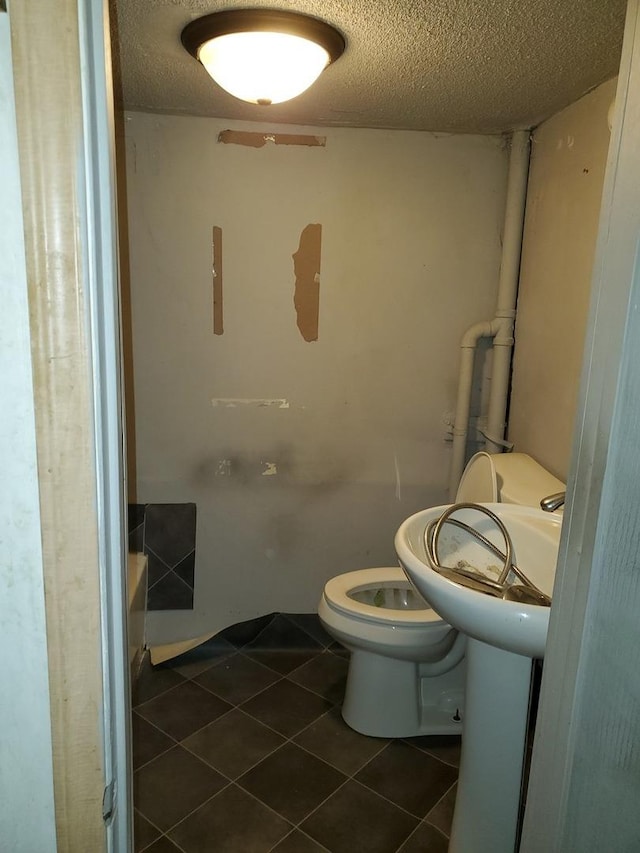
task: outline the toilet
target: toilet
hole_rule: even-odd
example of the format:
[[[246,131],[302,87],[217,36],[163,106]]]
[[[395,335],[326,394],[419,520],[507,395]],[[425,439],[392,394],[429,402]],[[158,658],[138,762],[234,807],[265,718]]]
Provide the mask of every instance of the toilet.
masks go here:
[[[465,654],[466,637],[442,620],[413,587],[400,567],[362,569],[337,576],[327,582],[318,609],[320,619],[326,631],[350,651],[350,661],[342,713],[345,722],[353,729],[369,736],[398,737],[461,733],[464,713]],[[565,485],[525,453],[493,454],[479,452],[469,461],[462,476],[456,496],[456,502],[492,503],[498,501],[537,507],[542,497],[565,490]]]

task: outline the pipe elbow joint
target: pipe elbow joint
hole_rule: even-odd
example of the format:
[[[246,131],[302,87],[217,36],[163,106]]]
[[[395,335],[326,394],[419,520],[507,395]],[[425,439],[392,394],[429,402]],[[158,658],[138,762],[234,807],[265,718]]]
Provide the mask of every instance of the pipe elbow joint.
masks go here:
[[[469,328],[463,335],[460,346],[461,349],[475,349],[479,340],[484,337],[491,337],[493,334],[493,327],[491,322],[485,322],[483,323],[479,323]]]

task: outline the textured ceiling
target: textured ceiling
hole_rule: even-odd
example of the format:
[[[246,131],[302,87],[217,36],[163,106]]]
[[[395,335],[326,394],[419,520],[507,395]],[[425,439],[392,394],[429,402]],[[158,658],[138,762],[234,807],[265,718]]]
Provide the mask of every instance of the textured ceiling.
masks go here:
[[[212,0],[113,0],[112,12],[117,91],[125,108],[253,121],[338,126],[417,129],[436,131],[493,133],[532,126],[618,72],[626,0],[378,0],[298,0],[294,3],[253,0],[228,3]],[[242,7],[286,8],[323,18],[339,28],[347,40],[345,55],[327,69],[312,88],[288,103],[266,107],[244,104],[220,90],[180,43],[180,31],[190,20],[221,9]]]

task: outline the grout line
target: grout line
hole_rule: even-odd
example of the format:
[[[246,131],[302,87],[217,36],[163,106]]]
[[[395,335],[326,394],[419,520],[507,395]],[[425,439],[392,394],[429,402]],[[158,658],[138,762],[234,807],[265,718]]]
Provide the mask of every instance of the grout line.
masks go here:
[[[351,781],[355,781],[351,778],[347,776],[344,781],[332,792],[319,803],[295,825],[299,830],[302,823],[308,819],[326,803],[330,799],[334,796]]]
[[[280,819],[286,822],[293,830],[297,825],[280,813],[275,810],[275,809],[248,790],[243,787],[236,782],[233,783],[243,793],[247,795],[263,807],[266,808]],[[283,840],[281,838],[278,843]]]
[[[424,816],[420,817],[420,816],[409,811],[404,807],[393,801],[383,794],[371,788],[365,783],[360,780],[353,779],[359,784],[371,791],[375,794],[391,803],[413,817],[418,818],[421,822],[427,820],[428,816],[444,798],[446,796],[453,786],[457,784],[458,779],[457,776],[452,784],[434,804]],[[361,772],[364,768],[380,754],[380,752],[369,760],[357,772]],[[402,739],[390,739],[389,743],[394,743],[392,742]],[[450,765],[446,765],[445,766],[450,767]]]
[[[281,678],[286,677],[281,671],[277,670],[273,667],[266,663],[263,663],[251,656],[250,652],[246,652],[243,650],[238,650],[238,654],[248,660],[252,663],[266,669],[270,672],[274,672],[278,674]]]
[[[132,707],[132,711],[137,711],[145,705],[156,700],[179,687],[183,685],[188,679],[184,679],[182,676],[183,680],[175,684],[162,691],[156,695],[139,703]],[[140,716],[144,716],[141,713]]]
[[[313,723],[311,723],[291,738],[290,740],[294,745],[326,764],[333,769],[341,773],[349,779],[353,779],[355,782],[355,774],[359,773],[367,764],[379,755],[386,747],[388,743],[384,743],[376,753],[366,760],[364,764],[352,773],[348,773],[335,765],[331,764],[328,760],[318,755],[303,745],[293,740],[313,725]],[[313,721],[316,722],[320,717]],[[326,715],[322,714],[321,717]]]
[[[162,830],[137,808],[134,803],[134,814],[137,810],[144,819],[149,824],[160,833],[160,837],[163,835]],[[148,850],[151,845],[155,843],[158,839],[156,838],[142,849],[139,853],[144,853],[145,850]],[[135,847],[135,836],[134,838],[134,849]]]
[[[442,836],[446,841],[450,841],[450,836],[444,832],[441,828],[432,823],[425,818],[421,823],[425,823]]]
[[[420,821],[415,828],[411,832],[401,843],[396,849],[394,853],[401,853],[412,837],[416,835],[422,824]]]
[[[278,615],[275,611],[274,613],[266,615],[271,617],[268,622],[264,625],[252,639],[244,643],[240,646],[238,646],[238,649],[246,647],[253,643],[268,629],[277,617]]]
[[[166,737],[168,737],[172,742],[170,746],[160,752],[152,758],[140,765],[134,768],[134,773],[138,771],[169,751],[175,746],[181,744],[175,738],[141,715],[137,714],[141,719]]]
[[[168,836],[169,833],[173,831],[196,812],[214,799],[231,785],[235,784],[229,780],[227,784],[222,787],[221,789],[198,805],[173,825],[167,829],[164,834]],[[172,843],[176,843],[171,837],[170,839]]]
[[[127,537],[128,539],[134,534],[140,530],[144,525],[144,520],[131,529],[127,531]],[[137,552],[135,553],[139,553],[141,552]],[[144,535],[144,530],[143,533]]]
[[[147,544],[145,538],[144,544],[145,552],[144,552],[146,556],[148,551],[150,553],[157,559],[168,569],[166,570],[171,570],[171,566],[161,557],[149,546]]]
[[[227,785],[226,785],[213,795],[201,803],[168,829],[163,834],[168,836],[169,833],[174,831],[177,827],[189,818],[196,812],[221,794],[231,786],[235,786],[243,793],[271,812],[290,826],[291,830],[276,843],[280,843],[297,826],[267,804],[235,782],[230,779]],[[172,843],[177,844],[170,836],[169,839]]]
[[[292,836],[294,832],[297,832],[310,840],[324,853],[333,853],[330,850],[307,833],[298,826],[294,826],[290,832],[271,847],[267,853],[272,853],[282,843],[288,838]]]
[[[171,573],[171,569],[167,569],[167,571],[163,574],[152,584],[147,588],[147,594],[151,591],[165,578]]]
[[[430,821],[429,820],[429,816],[443,801],[450,793],[453,788],[457,785],[458,779],[456,779],[448,789],[444,793],[438,801],[434,804],[425,817],[424,820],[429,823],[441,832],[449,837],[446,833],[437,826]]]
[[[264,760],[273,754],[284,745],[288,741],[284,741],[244,770],[234,780],[225,773],[201,755],[195,752],[186,744],[186,740],[204,729],[200,729],[179,743],[183,747],[202,762],[231,782],[235,782]],[[237,707],[235,707],[207,725],[211,725],[229,714],[234,710],[238,711],[251,720],[263,726],[270,731],[284,738],[282,734],[261,723],[250,715],[242,711]]]
[[[431,757],[439,761],[447,766],[459,771],[459,762],[457,764],[447,761],[440,756],[431,751],[427,749],[422,749],[410,743],[406,745],[412,746],[422,752],[427,754]]]
[[[196,681],[195,683],[200,687],[212,695],[221,700],[226,702],[234,707],[238,708],[242,705],[250,701],[282,680],[285,676],[281,676],[275,679],[272,683],[260,689],[254,694],[238,703],[236,703],[215,692],[212,688],[203,685]],[[271,673],[276,671],[270,670]]]
[[[304,615],[302,614],[281,614],[297,628],[301,630],[316,643],[324,649],[328,649],[328,646],[324,645],[324,643],[312,634],[302,625],[296,621],[294,617],[297,615]],[[327,633],[327,637],[330,646],[334,642],[333,638]]]
[[[421,823],[425,818],[411,812],[407,809],[383,794],[371,788],[363,782],[352,777],[353,782],[361,786],[371,793],[384,800],[407,815]]]
[[[312,657],[308,658],[305,661],[286,673],[283,673],[266,663],[262,663],[259,659],[252,657],[251,650],[248,652],[239,652],[242,654],[248,659],[255,663],[268,669],[271,671],[276,672],[283,677],[287,677],[296,672],[312,661],[323,652],[320,650],[312,652]],[[260,649],[254,649],[253,652],[258,653],[265,651]],[[265,650],[269,652],[273,650]]]
[[[394,742],[395,738],[391,738],[373,755],[365,761],[365,763],[352,774],[345,773],[344,771],[307,749],[301,744],[294,742],[294,746],[296,746],[308,753],[333,769],[347,777],[344,782],[340,785],[313,810],[302,820],[305,820],[331,797],[333,797],[347,782],[352,781],[366,789],[371,793],[394,806],[401,811],[413,818],[421,822],[426,819],[427,815],[437,806],[440,801],[453,786],[457,783],[457,779],[431,808],[426,815],[421,816],[411,812],[403,806],[381,793],[375,790],[368,785],[360,780],[355,778],[357,774],[361,772],[364,768],[378,757],[390,744]],[[301,734],[304,729],[297,733]],[[313,726],[313,723],[308,724]]]
[[[176,573],[175,569],[170,569],[170,571],[189,591],[193,594],[195,589],[191,586],[182,578]],[[166,578],[166,575],[162,576]]]
[[[231,705],[229,709],[224,711],[223,713],[211,720],[210,720],[205,724],[184,737],[183,739],[176,742],[180,745],[186,748],[189,752],[193,752],[190,748],[186,746],[186,741],[193,737],[201,732],[209,726],[223,719],[227,716],[234,710],[235,710],[235,706]],[[193,753],[196,757],[200,758],[201,757]]]
[[[149,851],[161,838],[165,838],[181,853],[187,853],[187,851],[182,847],[175,840],[170,838],[166,833],[162,833],[158,838],[154,840],[151,845],[149,845],[143,849],[140,853],[145,853],[145,851]]]

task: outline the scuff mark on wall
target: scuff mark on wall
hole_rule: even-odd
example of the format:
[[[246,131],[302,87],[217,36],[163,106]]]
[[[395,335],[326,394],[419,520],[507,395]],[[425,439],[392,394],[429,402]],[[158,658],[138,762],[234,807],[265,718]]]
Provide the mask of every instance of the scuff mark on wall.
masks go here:
[[[222,251],[222,229],[215,225],[212,230],[212,265],[213,287],[213,332],[217,335],[222,335],[224,331],[223,322],[223,274]]]
[[[213,407],[233,408],[242,406],[255,407],[272,407],[282,409],[289,409],[291,404],[285,399],[243,398],[214,398],[210,401]]]
[[[257,148],[263,147],[268,143],[279,145],[292,145],[312,147],[326,147],[326,137],[312,135],[256,132],[232,130],[228,129],[219,133],[217,142],[225,144],[234,144]]]
[[[395,476],[396,484],[395,493],[396,499],[400,502],[402,501],[402,497],[401,482],[399,466],[398,461],[397,454],[394,450],[394,460]]]
[[[318,339],[319,316],[319,296],[321,253],[321,236],[322,228],[321,224],[308,224],[301,233],[298,250],[293,255],[295,280],[294,303],[297,316],[297,325],[305,341],[310,342]]]
[[[252,485],[268,489],[268,482],[289,484],[296,479],[295,462],[292,458],[290,448],[286,446],[277,446],[269,448],[265,447],[258,451],[238,450],[231,447],[220,449],[195,460],[188,479],[190,483],[200,488],[207,487],[223,488]]]

